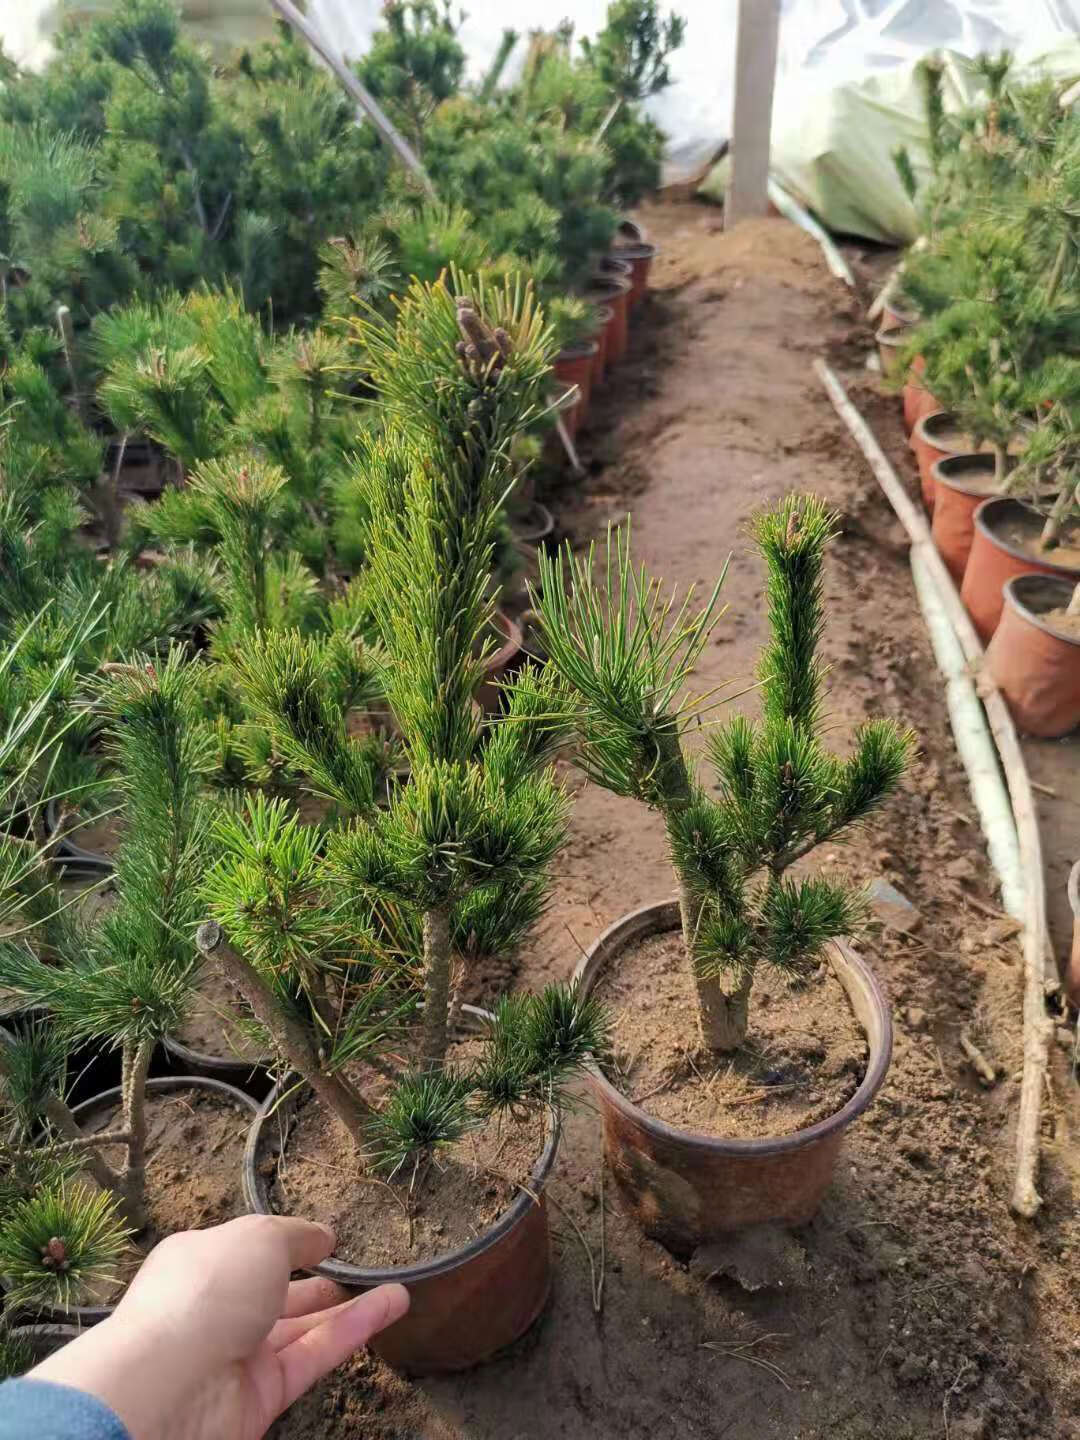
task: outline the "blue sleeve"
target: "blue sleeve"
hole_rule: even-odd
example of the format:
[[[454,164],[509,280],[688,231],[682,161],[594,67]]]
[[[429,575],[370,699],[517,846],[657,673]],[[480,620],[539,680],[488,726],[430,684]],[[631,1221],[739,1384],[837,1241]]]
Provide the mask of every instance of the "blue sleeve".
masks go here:
[[[0,1384],[0,1440],[131,1440],[128,1431],[111,1410],[97,1399],[75,1388],[50,1382],[30,1379],[14,1379]]]

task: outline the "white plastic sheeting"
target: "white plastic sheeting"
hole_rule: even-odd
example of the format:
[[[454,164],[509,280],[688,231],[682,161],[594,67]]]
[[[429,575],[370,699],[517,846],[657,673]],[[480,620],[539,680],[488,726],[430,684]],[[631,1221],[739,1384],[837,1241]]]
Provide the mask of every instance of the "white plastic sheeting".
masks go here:
[[[860,224],[848,204],[835,213],[829,184],[814,183],[825,155],[830,182],[851,167],[855,183],[862,183],[866,160],[853,162],[842,152],[845,139],[859,141],[858,122],[830,104],[830,96],[853,84],[861,94],[855,115],[906,111],[914,61],[929,50],[946,47],[960,57],[1008,47],[1024,60],[1047,51],[1080,32],[1080,0],[783,0],[773,138],[777,174],[828,224],[883,239],[908,239],[911,219],[895,196],[872,201],[872,211]],[[701,172],[729,136],[734,94],[734,61],[738,0],[668,0],[687,20],[687,43],[672,57],[673,88],[649,101],[650,110],[669,136],[667,178],[674,181]],[[531,28],[549,27],[569,13],[578,35],[594,33],[603,23],[608,0],[565,0],[564,7],[546,0],[464,0],[463,39],[473,75],[484,72],[507,26],[526,36]],[[111,0],[0,0],[0,35],[8,52],[25,63],[43,64],[58,12],[103,13]],[[381,18],[382,0],[308,0],[307,11],[328,41],[347,57],[361,56]],[[221,46],[229,37],[248,42],[269,17],[269,0],[180,0],[194,33]],[[890,143],[912,137],[898,132]],[[876,129],[888,140],[887,125]]]

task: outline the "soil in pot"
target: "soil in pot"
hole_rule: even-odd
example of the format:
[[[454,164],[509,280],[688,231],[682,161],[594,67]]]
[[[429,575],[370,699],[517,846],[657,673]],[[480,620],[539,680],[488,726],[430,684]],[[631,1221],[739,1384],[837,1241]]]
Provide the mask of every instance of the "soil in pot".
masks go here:
[[[520,1121],[510,1116],[494,1117],[447,1148],[418,1174],[399,1175],[390,1183],[363,1170],[357,1157],[351,1156],[339,1123],[309,1094],[299,1099],[280,1158],[267,1162],[273,1174],[270,1199],[276,1212],[296,1214],[331,1225],[336,1235],[335,1259],[370,1269],[406,1267],[455,1252],[492,1226],[527,1185],[545,1142],[543,1116],[533,1113]],[[387,1080],[358,1068],[352,1075],[359,1090],[376,1105]],[[452,1047],[449,1059],[464,1066],[482,1057],[484,1042],[470,1039]]]
[[[1005,582],[1017,576],[1039,574],[1057,576],[1074,584],[1080,581],[1080,535],[1075,526],[1066,527],[1057,545],[1042,549],[1039,543],[1045,520],[1038,511],[1008,495],[982,501],[975,513],[975,531],[961,591],[961,597],[984,644],[990,640],[1001,618]]]
[[[194,994],[184,1022],[176,1037],[187,1049],[201,1055],[253,1066],[268,1064],[262,1043],[237,1021],[237,998],[216,968],[202,977]]]
[[[133,1240],[126,1259],[117,1270],[117,1282],[88,1297],[84,1304],[102,1306],[115,1304],[149,1250],[163,1238],[178,1231],[215,1225],[246,1213],[240,1177],[245,1144],[255,1107],[254,1103],[197,1085],[176,1088],[171,1081],[151,1081],[147,1101],[148,1134],[146,1179],[147,1227]],[[77,1113],[81,1126],[90,1133],[116,1128],[118,1104],[91,1101]]]
[[[629,1072],[619,1067],[606,1073],[612,1084],[648,1114],[676,1128],[730,1138],[782,1137],[834,1115],[853,1095],[866,1070],[867,1043],[840,985],[828,968],[795,985],[776,972],[762,968],[752,990],[749,1028],[744,1045],[731,1054],[717,1055],[701,1046],[696,1032],[695,999],[680,931],[650,936],[605,969],[593,992],[616,1014],[613,1041],[617,1058],[632,1060]]]
[[[913,428],[910,443],[918,464],[924,500],[928,510],[932,511],[935,501],[935,484],[932,468],[938,461],[956,455],[993,454],[990,444],[976,444],[973,438],[947,411],[937,410],[923,416]],[[1008,455],[1013,456],[1019,454],[1023,447],[1022,437],[1015,437],[1008,446]]]

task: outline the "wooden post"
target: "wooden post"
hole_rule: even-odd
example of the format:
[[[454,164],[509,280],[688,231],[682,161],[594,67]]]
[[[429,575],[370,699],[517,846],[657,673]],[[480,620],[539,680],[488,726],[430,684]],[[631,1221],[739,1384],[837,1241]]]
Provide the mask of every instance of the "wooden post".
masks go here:
[[[725,227],[730,228],[743,219],[768,214],[768,187],[772,109],[779,32],[780,0],[740,0],[736,61],[736,86],[732,144],[732,176],[725,204]]]

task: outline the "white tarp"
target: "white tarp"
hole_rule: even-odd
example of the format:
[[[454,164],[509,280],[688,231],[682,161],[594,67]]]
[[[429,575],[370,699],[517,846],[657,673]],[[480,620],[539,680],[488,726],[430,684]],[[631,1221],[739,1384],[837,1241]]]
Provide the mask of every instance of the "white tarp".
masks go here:
[[[851,106],[838,119],[828,97],[856,81],[867,88],[855,111],[884,115],[905,110],[913,62],[928,51],[946,47],[961,57],[1008,47],[1029,59],[1080,33],[1080,0],[783,0],[774,119],[774,155],[777,171],[827,224],[850,229],[854,206],[845,200],[842,221],[829,212],[837,178],[849,170],[858,182],[867,170],[866,160],[843,154],[845,137],[858,145],[858,134],[843,135]],[[673,88],[650,101],[650,109],[669,136],[667,178],[675,180],[700,172],[730,134],[734,89],[734,61],[738,0],[670,0],[671,7],[687,18],[687,41],[672,59]],[[526,36],[531,28],[550,27],[568,12],[579,35],[594,33],[603,23],[608,0],[566,0],[565,10],[548,0],[466,0],[462,37],[474,75],[484,72],[507,26]],[[48,37],[59,11],[103,12],[111,0],[0,0],[0,35],[8,52],[24,63],[41,64],[48,55]],[[362,55],[381,18],[382,0],[308,0],[306,8],[327,39],[346,56]],[[194,33],[219,43],[231,35],[246,43],[264,26],[270,10],[266,0],[182,0]],[[894,199],[884,196],[872,205],[859,233],[902,240],[908,232]],[[893,144],[910,137],[903,119]],[[824,156],[827,183],[819,180]]]

